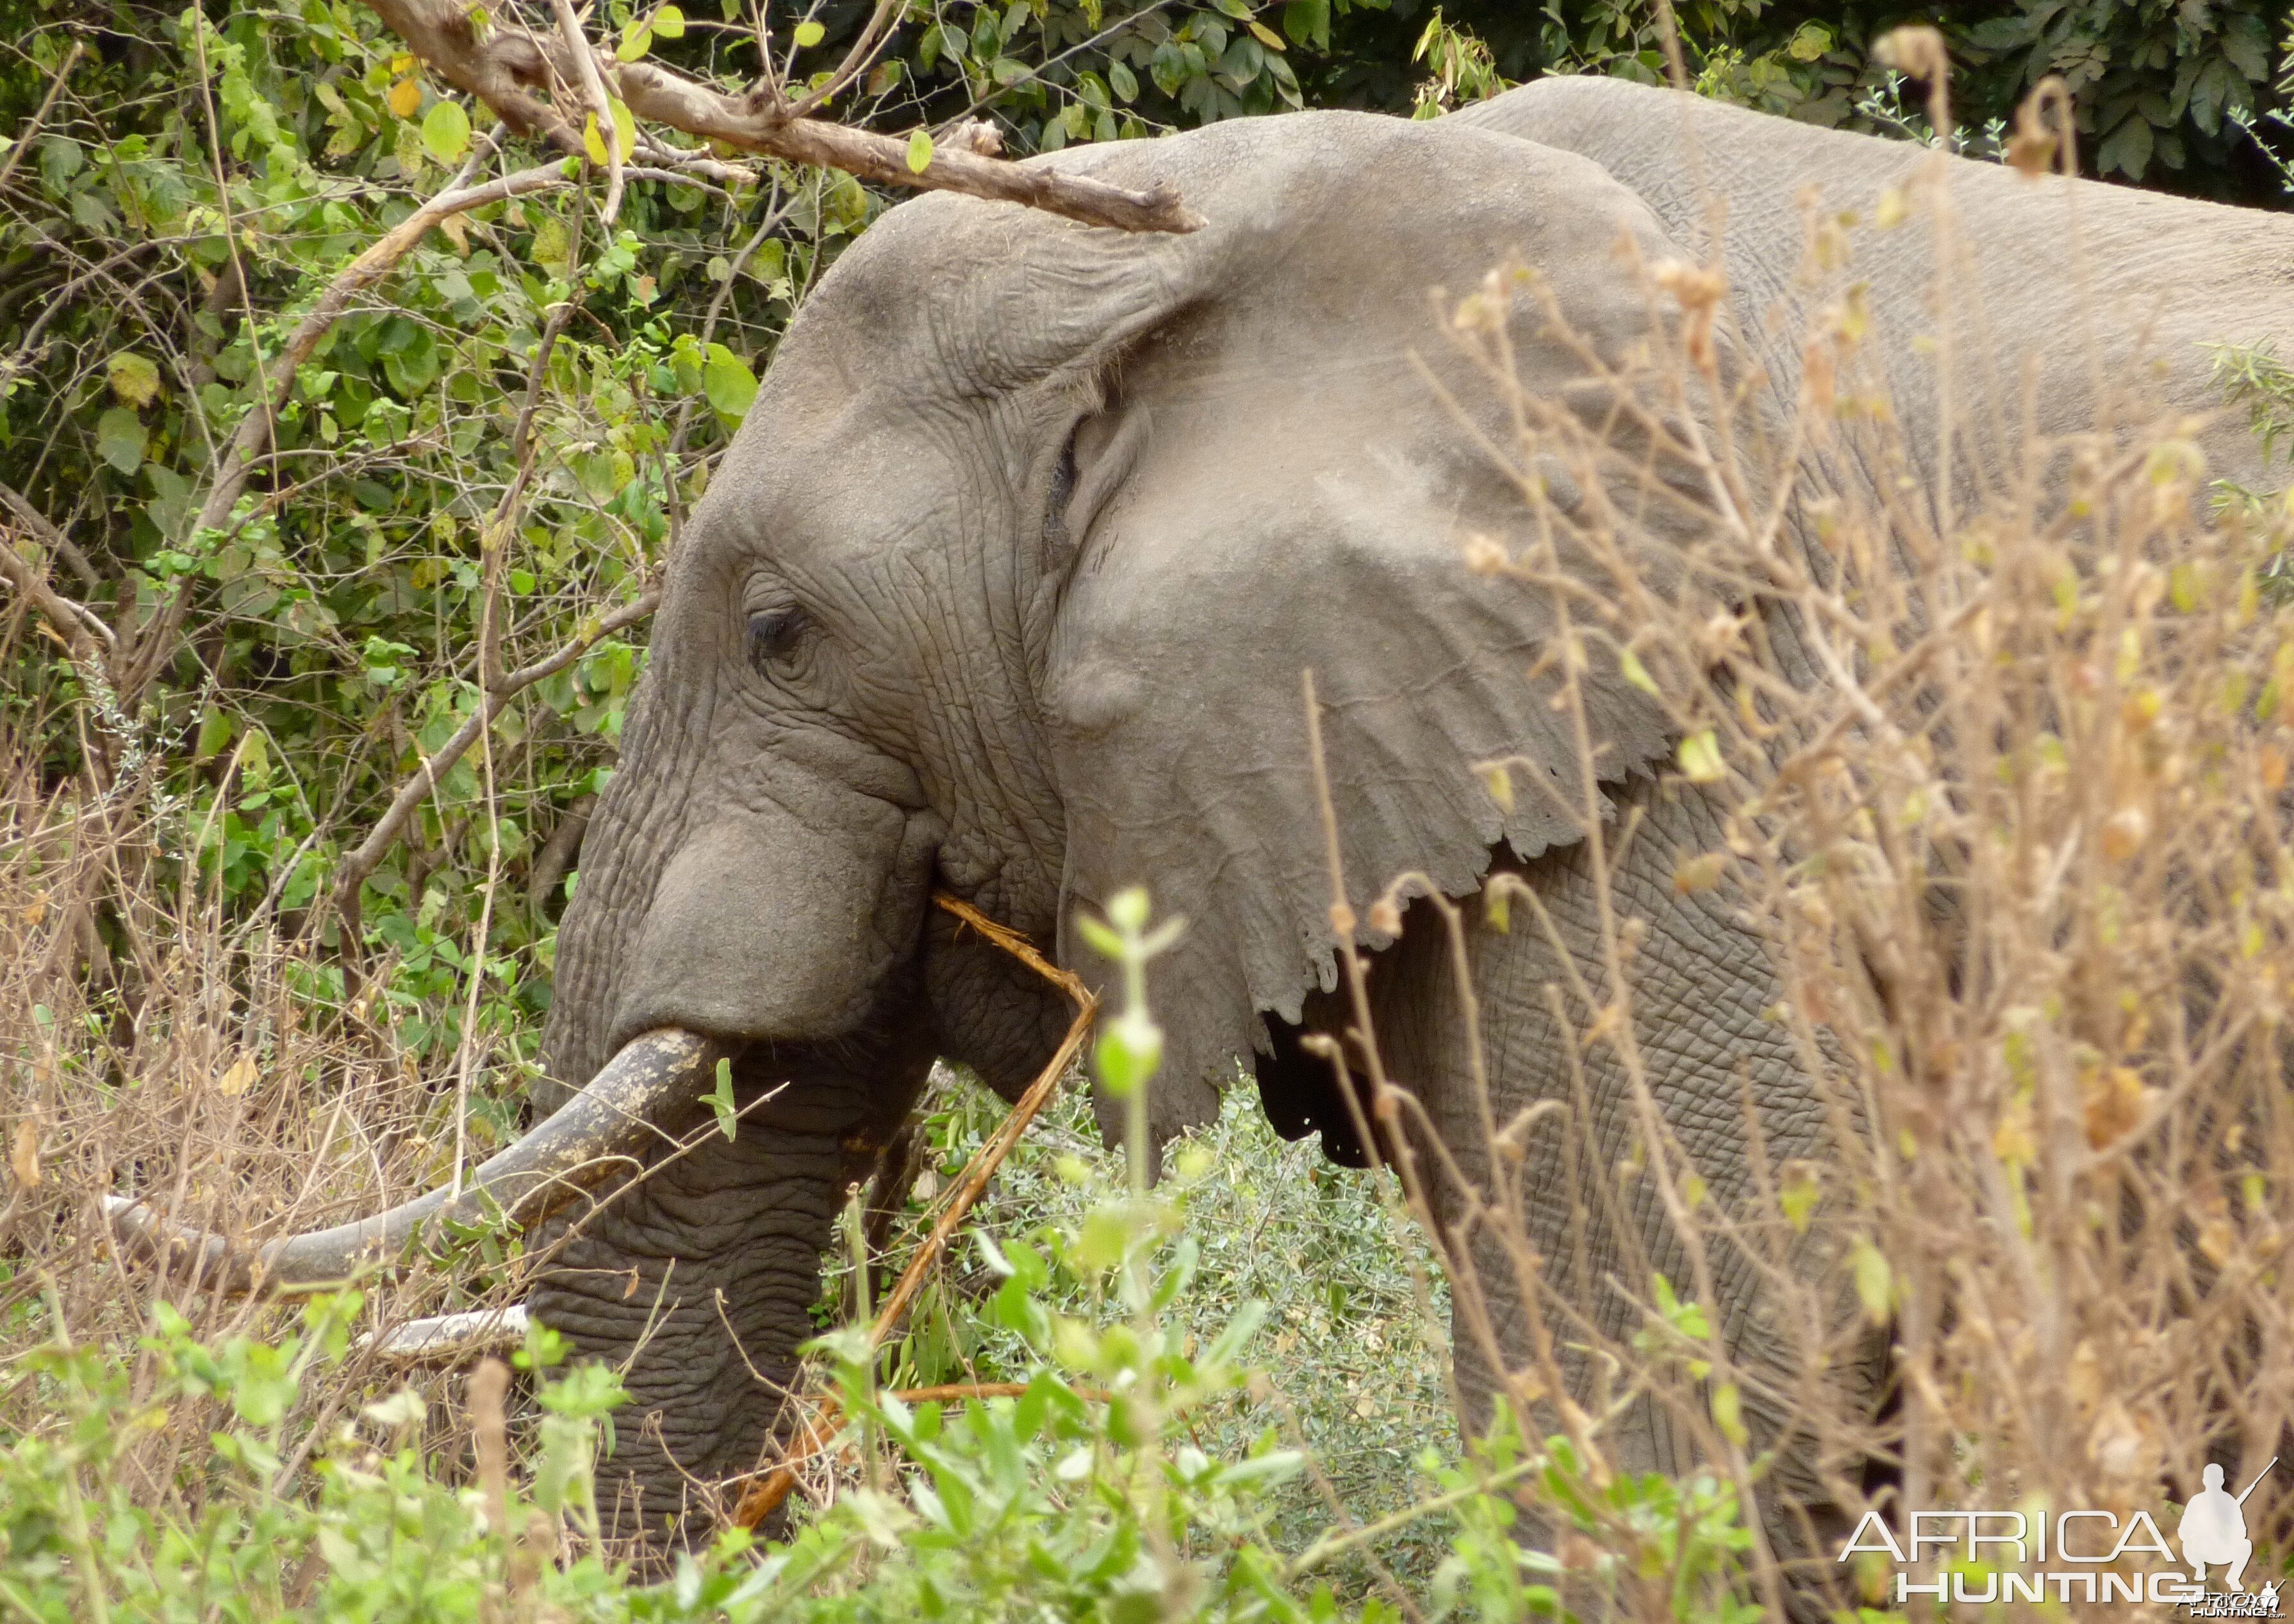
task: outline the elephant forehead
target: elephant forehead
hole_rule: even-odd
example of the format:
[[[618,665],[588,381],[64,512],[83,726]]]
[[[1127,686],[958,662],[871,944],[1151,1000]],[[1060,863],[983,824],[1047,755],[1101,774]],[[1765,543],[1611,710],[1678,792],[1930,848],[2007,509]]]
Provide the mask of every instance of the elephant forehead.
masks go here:
[[[696,516],[696,563],[722,588],[746,568],[759,566],[798,578],[844,572],[907,551],[943,549],[949,536],[1005,520],[1004,475],[988,437],[948,415],[916,411],[914,399],[870,405],[838,397],[817,378],[782,378],[769,397],[762,394]]]
[[[845,394],[992,392],[1033,382],[1124,333],[1129,323],[1263,279],[1283,288],[1298,314],[1330,321],[1422,306],[1428,287],[1444,280],[1459,292],[1509,254],[1551,264],[1557,274],[1601,276],[1621,230],[1660,242],[1653,216],[1598,166],[1584,158],[1481,130],[1338,111],[1229,122],[1152,142],[1103,143],[1028,161],[1133,186],[1174,183],[1207,223],[1193,234],[1131,233],[1086,226],[1017,206],[938,192],[898,205],[841,257],[790,328],[778,361]]]

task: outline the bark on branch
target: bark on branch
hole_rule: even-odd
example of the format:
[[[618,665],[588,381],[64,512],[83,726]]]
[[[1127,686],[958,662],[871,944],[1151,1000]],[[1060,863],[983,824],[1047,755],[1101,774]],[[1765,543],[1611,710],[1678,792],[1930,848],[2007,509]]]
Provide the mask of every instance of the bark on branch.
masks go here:
[[[0,578],[30,602],[51,625],[75,661],[92,645],[108,655],[115,643],[111,629],[94,611],[55,592],[47,581],[45,571],[25,559],[0,532]]]
[[[460,0],[369,0],[384,22],[445,80],[482,101],[515,130],[547,139],[569,154],[583,151],[582,137],[553,98],[556,93],[600,82],[639,118],[784,161],[835,168],[881,184],[949,191],[1025,205],[1090,224],[1135,231],[1186,232],[1203,224],[1167,183],[1141,191],[986,156],[956,145],[939,147],[921,173],[908,167],[908,140],[804,116],[774,85],[732,95],[648,61],[623,63],[599,53],[584,39],[578,47],[554,29],[546,34],[496,23],[480,37]]]

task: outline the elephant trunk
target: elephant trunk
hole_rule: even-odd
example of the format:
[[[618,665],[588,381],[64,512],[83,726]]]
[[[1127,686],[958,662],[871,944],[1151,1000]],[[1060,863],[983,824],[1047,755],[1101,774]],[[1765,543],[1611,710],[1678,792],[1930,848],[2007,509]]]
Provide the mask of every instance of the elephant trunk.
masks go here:
[[[199,1282],[234,1292],[309,1290],[340,1282],[366,1264],[395,1263],[415,1239],[443,1223],[480,1224],[498,1214],[522,1227],[541,1222],[617,1171],[632,1167],[676,1108],[699,1095],[727,1044],[680,1028],[663,1027],[632,1038],[565,1106],[477,1168],[459,1193],[441,1188],[367,1219],[275,1240],[250,1253],[212,1233],[168,1225],[142,1202],[108,1196],[103,1207],[116,1236],[147,1256],[191,1263]]]

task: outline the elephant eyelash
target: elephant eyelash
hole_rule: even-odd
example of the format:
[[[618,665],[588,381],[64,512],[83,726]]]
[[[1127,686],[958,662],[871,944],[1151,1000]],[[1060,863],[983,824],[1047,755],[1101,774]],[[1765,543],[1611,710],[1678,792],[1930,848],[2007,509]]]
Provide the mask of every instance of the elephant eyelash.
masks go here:
[[[749,662],[760,675],[767,675],[769,663],[784,658],[794,648],[808,621],[801,608],[790,607],[752,613],[747,618],[744,640]]]

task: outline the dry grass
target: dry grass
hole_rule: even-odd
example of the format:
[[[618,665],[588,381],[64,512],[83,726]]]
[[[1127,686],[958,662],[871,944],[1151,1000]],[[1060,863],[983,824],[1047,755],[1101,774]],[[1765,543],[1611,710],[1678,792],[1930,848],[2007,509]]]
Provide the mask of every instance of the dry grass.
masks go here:
[[[1810,1433],[1828,1492],[1851,1515],[1947,1507],[2146,1509],[2168,1533],[2208,1459],[2225,1461],[2240,1487],[2294,1443],[2294,1322],[2282,1270],[2294,1198],[2294,1061],[2286,1026],[2294,966],[2294,613],[2275,574],[2294,525],[2288,506],[2217,499],[2194,421],[2166,418],[2025,447],[1995,483],[1956,487],[1943,523],[1933,487],[1907,477],[1876,495],[1826,477],[1826,467],[1916,467],[1840,304],[1818,313],[1797,419],[1760,421],[1709,272],[1637,265],[1668,341],[1636,368],[1603,376],[1617,419],[1598,427],[1518,384],[1503,316],[1543,296],[1533,277],[1501,272],[1452,313],[1456,335],[1513,403],[1521,432],[1504,451],[1549,540],[1517,552],[1480,544],[1476,566],[1545,589],[1569,630],[1553,662],[1582,717],[1578,672],[1618,670],[1660,698],[1684,743],[1673,775],[1698,782],[1724,814],[1723,848],[1676,853],[1679,889],[1720,888],[1769,945],[1779,996],[1769,1013],[1824,1088],[1831,1135],[1823,1158],[1761,1169],[1754,1211],[1704,1200],[1689,1148],[1667,1138],[1631,1038],[1635,928],[1622,896],[1596,971],[1568,993],[1583,1060],[1615,1044],[1646,1133],[1621,1181],[1654,1180],[1701,1278],[1723,1248],[1752,1257],[1790,1350],[1780,1369],[1732,1361],[1722,1336],[1669,1353],[1607,1342],[1621,1398],[1653,1392],[1707,1460],[1749,1489],[1772,1468],[1714,1397],[1726,1384],[1760,1384]],[[1700,546],[1654,564],[1603,491],[1640,491],[1652,454],[1717,509]],[[2259,1552],[2249,1585],[2283,1561],[2294,1479],[2278,1474],[2245,1506]],[[1514,1248],[1517,1279],[1557,1338],[1588,1335],[1525,1248]],[[1889,1342],[1886,1401],[1876,1408],[1835,1378],[1875,1329]],[[1542,500],[1538,473],[1558,462],[1591,499],[1573,514]],[[1550,1356],[1518,1368],[1520,1403],[1562,1386]],[[1602,1417],[1537,1408],[1598,1451]],[[1827,1568],[1837,1606],[1859,1600],[1849,1569]],[[1866,1564],[1854,1578],[1886,1587],[1893,1570]]]
[[[417,1194],[449,1171],[454,1140],[452,1079],[424,1076],[378,1024],[329,995],[331,962],[270,917],[229,918],[175,857],[199,839],[175,807],[151,805],[148,780],[42,782],[25,731],[0,742],[0,1109],[12,1154],[0,1227],[0,1372],[31,1348],[56,1339],[133,1350],[159,1299],[174,1303],[203,1340],[281,1334],[294,1308],[212,1295],[123,1263],[109,1246],[95,1204],[107,1192],[143,1192],[177,1218],[236,1236],[332,1222]],[[378,1329],[423,1313],[508,1298],[512,1271],[482,1246],[393,1282],[368,1281],[365,1328]],[[198,1474],[179,1473],[216,1418],[181,1412],[130,1448],[123,1476],[140,1503],[169,1505]],[[354,1354],[329,1385],[307,1393],[297,1419],[314,1440],[358,1404],[406,1379],[370,1358]],[[45,1421],[38,1384],[14,1379],[0,1389],[0,1432],[28,1434]],[[148,1352],[135,1366],[136,1393],[150,1393],[155,1372]]]

